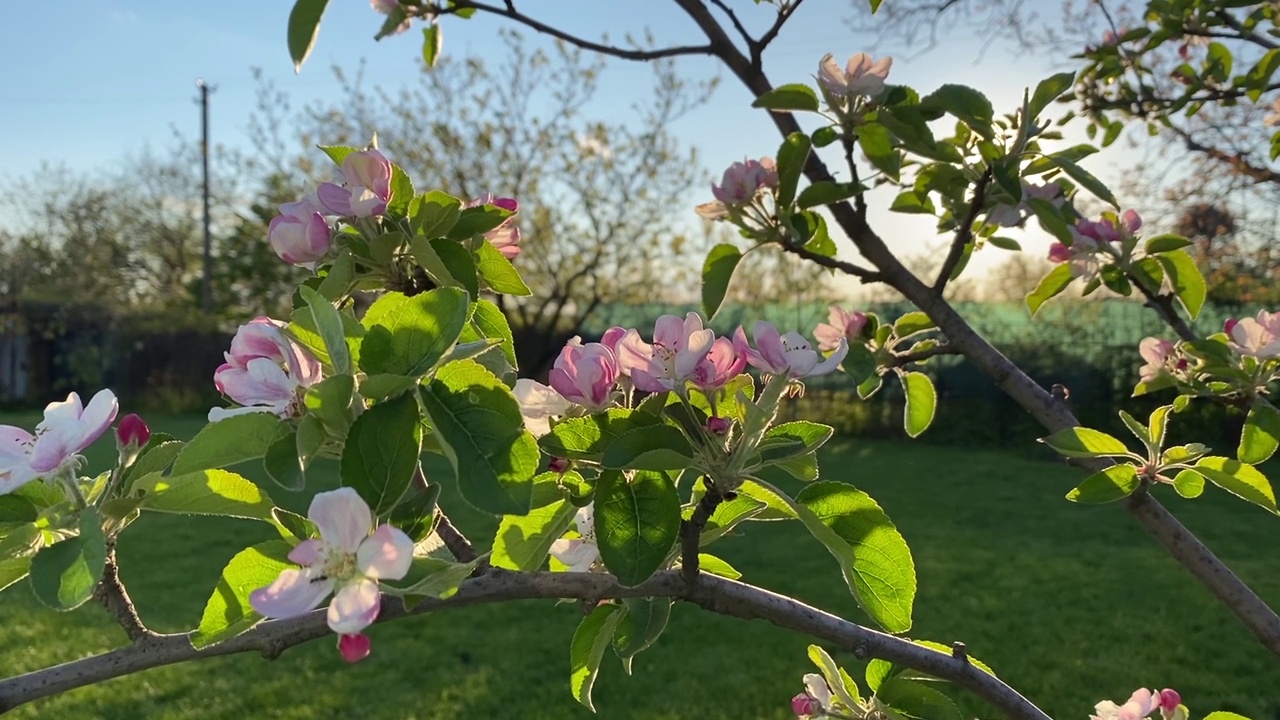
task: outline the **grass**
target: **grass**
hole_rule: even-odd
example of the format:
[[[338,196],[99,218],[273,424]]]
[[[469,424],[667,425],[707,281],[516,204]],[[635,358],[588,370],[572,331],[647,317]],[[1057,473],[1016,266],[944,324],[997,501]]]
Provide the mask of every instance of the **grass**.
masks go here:
[[[1117,507],[1077,507],[1061,498],[1082,475],[1058,462],[995,451],[974,451],[917,444],[841,440],[823,458],[824,477],[852,482],[871,493],[895,520],[913,548],[920,584],[913,637],[966,643],[970,651],[1055,717],[1084,719],[1100,698],[1120,699],[1140,685],[1178,688],[1196,717],[1221,708],[1261,720],[1280,718],[1280,664]],[[569,640],[579,616],[576,606],[523,601],[426,616],[373,628],[374,657],[347,667],[327,640],[292,649],[272,663],[247,655],[161,668],[43,700],[13,713],[16,718],[206,719],[266,716],[283,720],[337,717],[424,720],[482,717],[557,720],[592,717],[572,700],[567,685]],[[660,643],[637,658],[630,679],[609,656],[595,690],[599,717],[646,720],[788,718],[788,699],[800,689],[808,640],[760,622],[745,623],[679,605]],[[147,516],[120,541],[121,572],[147,623],[160,631],[193,628],[222,566],[237,550],[274,534],[256,523],[218,519]],[[795,596],[854,620],[862,620],[830,557],[795,523],[764,523],[715,547],[753,583]],[[0,674],[21,673],[123,644],[123,634],[96,605],[61,615],[39,608],[23,582],[0,596]],[[1267,600],[1280,605],[1280,523],[1260,510],[1212,489],[1195,503],[1169,497],[1173,510]],[[492,535],[494,525],[446,493],[445,506],[474,539]],[[200,426],[196,419],[176,419],[155,424],[188,438]],[[995,714],[958,690],[951,693],[970,716]],[[306,498],[273,489],[275,500],[294,509],[305,508]],[[853,675],[861,676],[858,662],[836,653]]]

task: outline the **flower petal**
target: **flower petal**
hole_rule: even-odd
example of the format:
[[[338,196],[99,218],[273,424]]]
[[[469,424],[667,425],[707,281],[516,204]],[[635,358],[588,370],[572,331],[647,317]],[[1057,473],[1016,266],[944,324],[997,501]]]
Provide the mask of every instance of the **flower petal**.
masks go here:
[[[285,569],[270,586],[251,591],[249,598],[250,604],[254,611],[268,618],[286,618],[301,615],[318,607],[332,590],[334,584],[332,580],[314,577],[309,570]]]
[[[316,539],[306,539],[301,542],[290,551],[287,558],[294,563],[303,566],[311,566],[316,564],[323,558],[327,546],[323,541]]]
[[[383,524],[376,529],[373,534],[362,541],[357,551],[357,567],[362,574],[373,580],[384,579],[399,580],[408,572],[413,558],[414,543],[404,532],[389,524]]]
[[[330,628],[335,632],[341,634],[357,634],[376,620],[380,607],[380,595],[377,583],[367,579],[362,579],[345,586],[338,591],[328,608],[327,621]]]
[[[308,518],[316,524],[324,541],[335,548],[347,553],[356,553],[362,542],[369,534],[372,527],[372,516],[370,508],[353,488],[343,487],[333,491],[319,493],[313,498],[308,511]]]

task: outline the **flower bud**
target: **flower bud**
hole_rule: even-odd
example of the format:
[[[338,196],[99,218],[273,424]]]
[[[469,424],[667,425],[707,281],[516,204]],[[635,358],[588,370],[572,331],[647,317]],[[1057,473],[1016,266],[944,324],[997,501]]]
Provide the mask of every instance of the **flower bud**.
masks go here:
[[[1055,242],[1051,244],[1048,255],[1048,259],[1052,262],[1057,263],[1067,262],[1071,257],[1070,248],[1061,242]]]
[[[791,701],[791,707],[793,712],[798,716],[804,717],[816,715],[821,712],[821,705],[819,701],[805,693],[800,693],[793,697]]]
[[[1163,710],[1167,710],[1171,711],[1176,710],[1181,703],[1180,695],[1176,690],[1165,688],[1160,691],[1159,696],[1159,707]]]
[[[552,457],[548,465],[548,469],[552,472],[562,474],[569,470],[572,465],[569,459],[562,457]]]
[[[725,435],[729,430],[731,426],[731,422],[725,418],[717,416],[713,416],[707,419],[706,427],[709,432],[715,435]]]
[[[1229,335],[1230,335],[1238,323],[1238,319],[1232,318],[1227,318],[1224,322],[1223,331]]]
[[[136,414],[129,414],[121,420],[117,429],[117,439],[121,447],[131,446],[137,448],[146,445],[150,438],[150,430],[144,420]]]
[[[343,634],[339,636],[338,649],[344,660],[349,663],[355,663],[369,656],[371,649],[371,640],[368,635],[361,633],[355,634]]]

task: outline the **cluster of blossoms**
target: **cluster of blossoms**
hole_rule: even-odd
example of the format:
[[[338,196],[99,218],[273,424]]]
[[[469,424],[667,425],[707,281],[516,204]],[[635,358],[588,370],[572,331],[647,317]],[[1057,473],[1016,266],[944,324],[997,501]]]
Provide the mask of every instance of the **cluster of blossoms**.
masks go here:
[[[724,171],[720,185],[713,184],[711,190],[716,200],[696,206],[696,212],[701,216],[712,221],[727,220],[736,224],[748,224],[760,229],[769,228],[773,223],[770,219],[773,215],[772,204],[778,184],[778,176],[775,161],[768,156],[757,160],[746,159],[742,162],[736,162]]]
[[[1249,395],[1265,391],[1266,386],[1280,375],[1280,367],[1270,361],[1280,359],[1280,314],[1261,309],[1255,317],[1230,318],[1225,321],[1222,332],[1225,337],[1223,354],[1216,363],[1208,356],[1202,356],[1187,345],[1153,337],[1144,338],[1139,345],[1139,354],[1146,363],[1139,368],[1140,382],[1148,384],[1163,380],[1192,385],[1213,394],[1236,391]],[[1203,385],[1205,380],[1226,380],[1228,385]],[[1220,363],[1229,356],[1229,368],[1223,368]]]
[[[275,619],[295,617],[316,609],[331,594],[335,595],[328,606],[326,617],[329,627],[339,635],[339,649],[345,659],[353,663],[368,655],[371,643],[362,631],[376,620],[381,606],[380,580],[399,580],[407,574],[413,559],[414,543],[404,532],[387,523],[373,528],[373,515],[368,505],[355,490],[346,487],[314,495],[307,516],[318,530],[321,538],[302,540],[288,555],[289,560],[300,567],[283,570],[273,583],[250,593],[250,606],[262,616]]]
[[[1110,256],[1124,261],[1132,249],[1131,244],[1142,225],[1142,220],[1136,211],[1129,209],[1117,216],[1108,213],[1098,220],[1082,219],[1071,228],[1072,241],[1069,246],[1057,241],[1050,246],[1048,259],[1055,263],[1069,263],[1073,277],[1082,277],[1089,282],[1097,277],[1102,268],[1103,256]]]
[[[335,237],[334,224],[339,217],[352,221],[383,216],[392,198],[393,167],[390,161],[376,148],[348,153],[339,165],[343,183],[323,182],[309,195],[297,201],[279,206],[280,214],[269,223],[268,240],[275,253],[286,262],[311,269],[331,253]],[[497,198],[487,193],[467,203],[466,208],[492,204],[513,214],[484,236],[506,257],[511,260],[519,253],[520,233],[513,220],[519,208],[517,201],[510,198]]]
[[[1181,699],[1178,692],[1168,688],[1158,691],[1152,689],[1140,688],[1134,692],[1124,704],[1118,704],[1112,701],[1103,701],[1095,704],[1095,714],[1091,715],[1091,720],[1141,720],[1159,710],[1163,720],[1186,720],[1188,713],[1186,707],[1181,705]]]
[[[214,422],[235,415],[253,412],[268,412],[286,418],[300,415],[302,407],[302,397],[307,389],[322,379],[321,365],[317,359],[284,332],[285,323],[265,317],[258,317],[238,328],[228,352],[224,355],[226,362],[214,372],[214,383],[220,393],[242,406],[234,409],[214,408],[209,411],[209,421]]]
[[[840,717],[855,717],[859,708],[845,708],[842,702],[834,696],[825,679],[817,673],[808,673],[803,676],[805,691],[794,696],[791,701],[791,709],[800,720],[815,720]]]
[[[1280,357],[1280,313],[1272,313],[1261,309],[1255,318],[1228,319],[1223,326],[1229,338],[1229,346],[1236,352],[1243,356],[1253,357],[1262,362]]]

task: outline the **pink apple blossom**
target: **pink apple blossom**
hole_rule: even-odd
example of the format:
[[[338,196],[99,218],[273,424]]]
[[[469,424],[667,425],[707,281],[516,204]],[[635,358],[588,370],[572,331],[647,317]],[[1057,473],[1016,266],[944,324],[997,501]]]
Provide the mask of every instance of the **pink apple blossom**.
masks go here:
[[[118,402],[112,391],[104,389],[95,394],[86,407],[76,392],[70,393],[65,401],[51,403],[46,406],[43,418],[33,434],[14,426],[0,426],[0,494],[10,493],[38,477],[55,476],[80,463],[79,454],[95,442],[110,426],[118,412]]]
[[[829,309],[828,322],[818,324],[815,328],[813,333],[818,342],[818,349],[824,352],[834,351],[838,348],[842,339],[852,343],[862,343],[861,336],[867,321],[867,317],[864,313],[855,311],[847,311],[833,304]]]
[[[745,355],[738,352],[730,338],[716,338],[706,355],[695,367],[691,379],[695,387],[709,393],[720,389],[730,380],[745,370],[747,359]]]
[[[1149,383],[1169,373],[1171,366],[1176,363],[1176,347],[1173,343],[1166,340],[1153,337],[1146,337],[1139,343],[1139,354],[1147,363],[1139,368],[1139,380],[1144,383]]]
[[[495,198],[492,193],[486,193],[470,202],[464,207],[477,207],[483,205],[492,205],[508,211],[512,213],[500,225],[486,233],[484,237],[505,257],[509,260],[514,259],[520,252],[521,232],[515,224],[515,216],[519,210],[518,201],[512,198]]]
[[[791,708],[793,713],[800,718],[806,718],[816,716],[820,714],[822,710],[820,702],[814,698],[805,693],[800,693],[793,697],[791,701]]]
[[[1255,318],[1243,318],[1236,321],[1229,331],[1230,340],[1229,344],[1232,349],[1241,355],[1253,356],[1262,361],[1280,357],[1280,313],[1272,313],[1261,309]]]
[[[1062,194],[1062,189],[1058,184],[1051,182],[1040,184],[1035,184],[1023,181],[1022,185],[1023,199],[1015,205],[998,204],[989,214],[986,222],[1003,227],[1013,227],[1022,224],[1034,211],[1028,201],[1034,199],[1044,200],[1056,207],[1061,207],[1066,201]]]
[[[1069,261],[1072,257],[1070,248],[1061,242],[1053,242],[1050,246],[1048,254],[1048,259],[1053,263],[1058,264]]]
[[[595,411],[601,410],[612,403],[614,386],[619,374],[617,361],[613,353],[601,343],[582,343],[580,338],[576,337],[568,342],[557,358],[549,375],[550,385],[567,400]]]
[[[802,336],[795,332],[779,333],[775,326],[765,321],[756,321],[754,329],[754,335],[757,348],[751,348],[741,327],[736,330],[733,341],[739,352],[745,354],[751,365],[767,373],[778,375],[784,374],[796,379],[830,373],[838,368],[848,351],[848,341],[841,337],[833,353],[825,358]]]
[[[533,380],[521,378],[517,380],[513,393],[519,405],[525,426],[535,437],[540,437],[550,432],[550,418],[563,415],[571,408],[572,404],[553,388]]]
[[[549,553],[567,567],[569,572],[589,572],[599,558],[599,554],[594,525],[594,503],[590,503],[578,510],[575,516],[575,524],[579,537],[571,539],[559,539],[552,543]]]
[[[1179,693],[1175,690],[1169,688],[1165,688],[1160,691],[1158,698],[1159,706],[1162,711],[1171,711],[1176,710],[1181,703],[1181,698]]]
[[[1071,246],[1066,246],[1061,243],[1053,243],[1050,247],[1048,258],[1053,262],[1057,263],[1068,262],[1072,277],[1082,277],[1087,281],[1091,281],[1100,273],[1102,264],[1098,254],[1104,252],[1101,243],[1090,237],[1076,233],[1073,229],[1073,240]]]
[[[272,248],[283,261],[296,265],[311,267],[329,252],[332,242],[331,230],[322,209],[307,198],[296,202],[283,204],[279,208],[281,214],[271,220],[268,230],[268,238]]]
[[[563,474],[572,468],[572,461],[567,458],[561,457],[551,457],[548,463],[548,470],[559,474]]]
[[[229,416],[251,412],[270,412],[287,418],[297,413],[302,392],[322,378],[320,364],[311,354],[284,334],[285,323],[265,317],[258,317],[239,328],[225,357],[226,362],[215,371],[214,382],[220,392],[243,407],[233,409],[213,408],[208,415],[211,423]]]
[[[706,422],[706,427],[707,431],[714,435],[721,436],[726,434],[732,426],[732,422],[726,418],[718,416],[710,416]]]
[[[117,429],[117,441],[122,446],[128,446],[141,447],[147,444],[150,438],[150,430],[146,423],[139,415],[131,413],[122,418]]]
[[[777,187],[778,177],[775,161],[770,157],[764,157],[758,161],[749,159],[734,163],[724,172],[720,186],[712,184],[712,192],[715,198],[726,205],[739,205],[751,202],[761,190]]]
[[[1095,705],[1095,714],[1090,716],[1092,720],[1140,720],[1153,712],[1159,705],[1159,698],[1152,690],[1141,688],[1134,692],[1128,700],[1121,706],[1111,701],[1102,701]]]
[[[375,217],[383,214],[391,197],[391,187],[392,169],[390,161],[376,149],[351,152],[342,161],[341,170],[346,186],[333,183],[322,183],[317,190],[319,199],[326,209],[337,215],[356,217]]]
[[[404,533],[388,523],[373,529],[373,516],[368,505],[354,489],[345,487],[317,494],[311,502],[307,517],[318,527],[321,538],[301,541],[289,554],[289,560],[301,568],[284,570],[271,585],[253,591],[248,600],[255,611],[267,618],[287,618],[304,614],[318,607],[331,593],[335,593],[327,613],[328,626],[337,634],[350,635],[359,633],[376,619],[380,608],[379,580],[395,580],[404,577],[412,563],[414,542]]]
[[[617,345],[618,365],[629,375],[636,388],[644,392],[683,391],[687,382],[693,378],[696,371],[711,349],[715,334],[709,329],[704,329],[701,317],[696,313],[688,313],[684,319],[671,315],[664,315],[656,320],[652,344],[644,342],[636,330],[630,328]]]
[[[831,712],[834,708],[834,701],[832,693],[825,680],[822,676],[816,673],[808,673],[802,677],[807,692],[796,696],[792,700],[792,708],[800,718],[820,718]]]
[[[340,635],[337,645],[341,655],[346,662],[353,664],[360,661],[369,656],[371,652],[371,640],[368,635],[361,633]]]
[[[617,347],[622,338],[626,335],[627,329],[619,326],[612,326],[604,332],[600,341],[604,345],[617,356]]]
[[[843,72],[835,61],[833,55],[828,53],[820,60],[818,76],[819,82],[830,95],[845,98],[860,96],[874,98],[882,92],[892,64],[892,57],[886,57],[874,62],[868,53],[859,53],[850,57]]]

